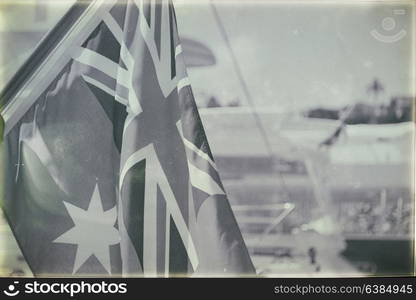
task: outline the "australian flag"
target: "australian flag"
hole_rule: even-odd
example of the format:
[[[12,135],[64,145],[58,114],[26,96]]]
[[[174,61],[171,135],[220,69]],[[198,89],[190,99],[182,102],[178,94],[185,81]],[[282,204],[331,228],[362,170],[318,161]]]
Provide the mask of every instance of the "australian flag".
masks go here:
[[[251,274],[255,272],[217,171],[194,100],[184,64],[183,53],[177,31],[175,12],[170,1],[140,0],[93,0],[74,6],[43,42],[1,96],[2,106],[1,113],[5,121],[2,147],[4,172],[2,197],[4,211],[16,239],[29,266],[36,276],[54,275],[77,276],[92,274],[119,276],[235,276]]]

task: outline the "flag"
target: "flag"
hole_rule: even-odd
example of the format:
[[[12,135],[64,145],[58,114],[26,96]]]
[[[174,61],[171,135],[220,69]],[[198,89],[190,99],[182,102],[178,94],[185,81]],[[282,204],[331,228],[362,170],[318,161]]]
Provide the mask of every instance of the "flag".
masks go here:
[[[3,138],[4,122],[4,121],[1,115],[0,116],[0,145],[1,143]]]
[[[0,205],[2,204],[2,200],[1,196],[3,195],[3,181],[4,175],[2,171],[3,169],[3,163],[4,159],[3,158],[1,144],[2,144],[4,127],[4,121],[0,113]]]
[[[183,53],[178,36],[175,13],[171,1],[107,0],[94,0],[85,8],[73,7],[29,60],[42,58],[36,67],[27,66],[21,69],[27,73],[19,88],[8,87],[1,100],[8,101],[1,112],[6,121],[3,148],[5,154],[4,211],[24,256],[35,275],[73,275],[98,274],[116,276],[230,276],[254,274],[254,269],[218,174],[194,100],[183,60]]]

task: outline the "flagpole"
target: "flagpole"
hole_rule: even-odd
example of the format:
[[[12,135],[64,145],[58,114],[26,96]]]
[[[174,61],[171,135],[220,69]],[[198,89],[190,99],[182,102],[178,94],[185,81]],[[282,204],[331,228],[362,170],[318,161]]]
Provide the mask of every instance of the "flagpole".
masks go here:
[[[53,78],[47,75],[61,68],[72,59],[71,54],[71,44],[77,40],[86,38],[100,21],[98,10],[105,11],[104,3],[110,5],[118,0],[78,0],[67,12],[55,26],[41,41],[30,56],[8,83],[0,94],[0,112],[5,122],[4,134],[7,134],[13,127],[23,116],[46,87],[51,82]]]
[[[70,30],[75,22],[83,13],[86,9],[94,0],[76,0],[75,2],[53,28],[47,32],[37,45],[32,53],[9,80],[2,90],[0,90],[0,113],[3,110],[16,93],[33,73],[33,71],[42,63],[59,41],[61,36],[62,36]]]
[[[251,110],[255,121],[263,139],[269,156],[273,160],[275,156],[274,156],[272,147],[268,136],[266,130],[256,109],[252,96],[242,72],[240,65],[237,59],[227,33],[221,19],[216,6],[214,0],[210,0],[209,2],[215,19],[217,23],[219,30],[228,50],[239,82],[243,90],[243,92]],[[290,201],[291,199],[290,194],[283,176],[279,170],[276,170],[279,176],[282,183],[283,190],[285,201]]]

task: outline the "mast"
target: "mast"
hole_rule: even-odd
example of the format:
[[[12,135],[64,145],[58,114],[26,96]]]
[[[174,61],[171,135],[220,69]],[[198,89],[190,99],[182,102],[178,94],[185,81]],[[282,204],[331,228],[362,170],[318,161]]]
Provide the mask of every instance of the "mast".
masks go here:
[[[275,157],[267,131],[262,122],[247,84],[242,72],[241,68],[230,41],[226,30],[220,16],[217,8],[214,2],[214,0],[210,0],[210,6],[212,10],[213,14],[222,37],[228,50],[239,82],[253,116],[255,122],[259,130],[263,140],[265,144],[266,150],[273,163],[276,161]],[[283,176],[279,170],[277,170],[278,175],[282,186],[283,198],[284,202],[288,202],[291,200],[290,194]]]

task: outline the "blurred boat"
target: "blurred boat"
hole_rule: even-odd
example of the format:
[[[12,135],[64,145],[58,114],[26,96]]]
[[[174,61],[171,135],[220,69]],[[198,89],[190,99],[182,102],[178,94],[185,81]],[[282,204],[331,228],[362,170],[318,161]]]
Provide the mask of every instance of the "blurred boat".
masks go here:
[[[280,276],[302,274],[308,269],[307,256],[308,249],[313,248],[322,256],[318,273],[330,276],[353,275],[376,272],[374,264],[365,260],[371,256],[372,243],[378,243],[379,249],[394,248],[397,253],[402,253],[401,258],[395,257],[397,264],[402,266],[408,263],[410,249],[402,245],[411,242],[410,232],[391,232],[380,230],[373,232],[346,232],[343,224],[346,204],[358,205],[363,201],[372,201],[379,219],[383,219],[381,210],[404,201],[410,204],[412,154],[414,123],[345,125],[334,143],[330,145],[322,145],[340,126],[340,122],[336,120],[306,118],[299,114],[268,108],[258,108],[254,111],[245,107],[200,108],[200,114],[213,152],[238,221],[254,260],[259,263],[266,274]],[[357,252],[367,254],[359,256],[359,261],[354,267],[341,253],[349,253],[356,256]],[[293,269],[287,265],[289,260],[304,262]],[[257,120],[262,122],[261,126],[266,132],[269,141],[264,140]],[[316,267],[309,270],[315,275]],[[357,245],[357,239],[365,244]],[[389,261],[383,256],[380,260]],[[361,267],[366,264],[371,267]]]

